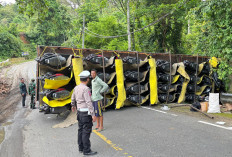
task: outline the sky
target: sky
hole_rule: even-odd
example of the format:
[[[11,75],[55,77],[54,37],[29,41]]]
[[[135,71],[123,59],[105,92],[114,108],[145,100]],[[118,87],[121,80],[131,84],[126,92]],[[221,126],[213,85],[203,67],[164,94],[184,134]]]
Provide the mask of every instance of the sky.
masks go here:
[[[15,0],[0,0],[0,3],[7,3],[7,4],[11,3],[15,3]]]

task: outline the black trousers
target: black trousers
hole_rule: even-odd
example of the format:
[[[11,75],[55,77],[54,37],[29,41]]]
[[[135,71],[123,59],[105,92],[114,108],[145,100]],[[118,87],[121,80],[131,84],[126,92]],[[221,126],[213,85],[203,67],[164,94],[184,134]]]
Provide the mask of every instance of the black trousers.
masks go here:
[[[35,94],[31,94],[31,99],[30,108],[34,109],[35,107]]]
[[[90,135],[92,131],[93,122],[92,121],[92,116],[88,115],[88,112],[82,112],[78,111],[77,116],[78,123],[79,127],[78,132],[78,139],[79,151],[84,151],[82,152],[87,153],[91,151]]]
[[[24,108],[25,105],[26,95],[25,93],[23,97],[22,95],[22,105]]]

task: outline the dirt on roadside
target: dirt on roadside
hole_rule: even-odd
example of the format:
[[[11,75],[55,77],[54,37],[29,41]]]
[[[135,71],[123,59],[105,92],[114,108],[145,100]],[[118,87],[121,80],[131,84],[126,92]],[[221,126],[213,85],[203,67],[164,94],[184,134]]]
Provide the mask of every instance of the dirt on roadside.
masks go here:
[[[2,97],[0,97],[0,123],[2,123],[8,118],[12,115],[13,115],[16,109],[16,105],[17,105],[21,98],[22,97],[18,94],[19,90],[18,92],[15,88],[11,90],[8,94],[4,94],[4,96]]]
[[[21,97],[19,88],[20,78],[24,77],[26,85],[28,85],[31,78],[35,75],[33,71],[34,70],[35,72],[35,61],[29,61],[31,62],[26,62],[21,64],[13,65],[6,67],[0,69],[0,123],[3,123],[4,121],[15,113],[18,102],[21,101]]]
[[[208,114],[210,116],[215,117],[212,119],[208,117],[207,117],[201,113],[199,112],[194,112],[190,111],[190,107],[188,106],[181,106],[183,107],[178,107],[172,108],[168,111],[175,113],[186,115],[199,118],[202,120],[206,120],[204,121],[215,123],[220,121],[221,122],[225,122],[225,126],[232,127],[232,114],[230,113],[214,113],[216,114],[209,113],[211,114],[207,113],[205,114]],[[220,109],[222,110],[220,111],[225,112],[226,109],[224,107]],[[170,104],[169,107],[177,105],[180,105],[178,104]]]
[[[29,85],[31,78],[35,78],[36,70],[36,62],[34,61],[31,61],[23,63],[0,69],[0,119],[0,123],[3,124],[9,117],[15,113],[16,109],[18,103],[21,102],[21,97],[19,88],[20,78],[22,78],[23,77],[28,89],[28,83]],[[76,123],[77,122],[76,118],[76,114],[75,114],[71,112],[65,120],[61,123],[54,125],[53,128],[63,128],[68,127]]]

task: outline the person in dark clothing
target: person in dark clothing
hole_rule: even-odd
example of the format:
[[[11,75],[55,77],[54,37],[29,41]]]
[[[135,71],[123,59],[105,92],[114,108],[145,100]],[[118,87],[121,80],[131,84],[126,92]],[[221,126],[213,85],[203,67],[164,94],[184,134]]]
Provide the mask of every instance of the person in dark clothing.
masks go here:
[[[31,79],[31,83],[29,85],[29,95],[31,96],[31,100],[30,107],[31,109],[35,109],[35,92],[36,84],[34,83],[35,79]]]
[[[71,99],[72,111],[77,110],[77,117],[79,129],[78,130],[78,140],[79,152],[84,154],[85,155],[94,155],[98,153],[96,152],[91,150],[90,136],[92,131],[93,122],[95,122],[96,118],[94,112],[94,108],[92,104],[91,97],[91,93],[89,88],[87,85],[89,81],[90,72],[88,71],[82,71],[79,75],[81,83],[77,86],[74,89]]]
[[[22,97],[22,105],[24,108],[25,106],[26,108],[25,103],[27,92],[26,83],[25,85],[24,80],[25,79],[21,78],[20,88],[20,92]]]

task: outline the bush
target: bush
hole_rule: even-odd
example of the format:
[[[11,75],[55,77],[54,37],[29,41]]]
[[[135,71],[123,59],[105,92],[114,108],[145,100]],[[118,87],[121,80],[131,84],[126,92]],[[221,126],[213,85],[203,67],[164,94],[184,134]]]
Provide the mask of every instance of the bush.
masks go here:
[[[19,57],[21,55],[22,49],[22,43],[19,38],[17,38],[12,34],[7,31],[3,31],[5,30],[1,31],[0,32],[0,58],[1,58],[5,59],[3,58]]]

